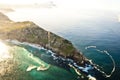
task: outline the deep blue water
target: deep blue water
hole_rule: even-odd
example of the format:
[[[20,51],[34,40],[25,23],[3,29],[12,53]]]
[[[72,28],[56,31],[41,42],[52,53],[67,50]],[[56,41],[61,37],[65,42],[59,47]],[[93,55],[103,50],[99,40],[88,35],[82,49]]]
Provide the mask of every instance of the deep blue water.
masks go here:
[[[73,22],[69,19],[67,23],[64,23],[58,20],[57,19],[58,16],[56,16],[57,24],[58,24],[57,26],[53,24],[54,20],[53,21],[53,23],[51,19],[52,19],[52,18],[45,15],[45,17],[42,15],[30,14],[33,16],[37,16],[35,17],[27,18],[31,15],[28,16],[24,14],[25,15],[23,19],[23,17],[18,17],[19,16],[23,16],[23,13],[22,15],[18,12],[14,12],[10,14],[7,14],[14,20],[20,21],[25,20],[29,20],[33,21],[44,28],[61,36],[71,41],[75,47],[79,50],[89,59],[90,59],[96,64],[102,67],[102,70],[108,74],[110,73],[113,67],[112,61],[111,60],[109,56],[100,52],[96,51],[99,50],[104,51],[104,50],[108,51],[111,56],[112,56],[115,61],[116,67],[115,71],[110,78],[107,79],[110,80],[119,80],[120,78],[119,74],[120,74],[120,38],[120,21],[119,23],[117,19],[118,14],[109,12],[104,12],[104,14],[102,14],[102,12],[95,13],[101,15],[95,15],[93,14],[89,15],[93,17],[93,18],[89,19],[82,19],[84,20],[77,19],[77,21],[72,23]],[[90,48],[86,50],[86,49],[84,48],[88,46],[96,46],[96,48]],[[40,17],[44,19],[45,18],[45,20],[50,18],[50,20],[46,22],[42,21],[40,18]],[[63,19],[64,21],[64,17],[62,17]],[[51,15],[52,17],[54,16],[52,15]],[[38,13],[40,14],[40,12]],[[17,19],[16,17],[17,16]],[[95,19],[94,17],[95,16]]]
[[[115,22],[108,20],[102,19],[104,20],[100,20],[97,22],[93,21],[89,21],[89,23],[85,22],[87,23],[81,23],[81,22],[76,25],[70,29],[68,28],[66,31],[57,33],[60,34],[64,37],[68,39],[76,46],[78,50],[82,51],[82,52],[87,58],[92,59],[92,61],[100,66],[102,66],[104,71],[109,74],[111,71],[113,67],[113,65],[109,57],[105,54],[101,54],[100,52],[96,51],[96,49],[103,50],[107,50],[114,59],[116,64],[116,69],[112,76],[111,76],[110,80],[119,80],[120,78],[119,76],[120,72],[120,42],[119,43],[120,39],[120,24],[119,22]],[[86,51],[85,47],[87,46],[95,46],[98,48],[94,49],[95,48],[87,49]]]

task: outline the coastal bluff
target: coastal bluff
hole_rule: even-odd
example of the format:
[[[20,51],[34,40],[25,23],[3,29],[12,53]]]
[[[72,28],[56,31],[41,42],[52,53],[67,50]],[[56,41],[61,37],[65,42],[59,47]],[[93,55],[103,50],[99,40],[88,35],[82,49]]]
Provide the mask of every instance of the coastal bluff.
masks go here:
[[[5,15],[2,13],[0,13],[0,39],[5,40],[9,39],[12,40],[17,40],[21,42],[27,42],[31,43],[38,44],[46,48],[51,50],[57,54],[55,55],[61,56],[65,58],[69,58],[73,60],[78,64],[81,65],[85,63],[86,61],[87,63],[87,59],[83,56],[81,52],[80,52],[75,48],[71,42],[66,39],[63,38],[51,32],[47,31],[43,29],[39,26],[34,23],[29,21],[19,22],[15,22],[11,20]]]

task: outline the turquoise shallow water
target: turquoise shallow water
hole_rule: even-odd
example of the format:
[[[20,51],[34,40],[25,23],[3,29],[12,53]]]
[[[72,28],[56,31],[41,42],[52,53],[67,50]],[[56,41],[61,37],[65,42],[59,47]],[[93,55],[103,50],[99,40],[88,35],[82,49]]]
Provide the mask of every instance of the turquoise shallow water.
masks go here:
[[[28,10],[24,10],[22,11],[14,12],[10,14],[7,14],[11,17],[10,18],[16,21],[30,20],[36,23],[40,26],[43,26],[45,29],[55,33],[71,41],[77,49],[81,51],[88,59],[90,59],[96,64],[102,67],[101,69],[108,74],[110,74],[111,70],[112,70],[113,66],[112,62],[109,56],[98,51],[96,50],[99,50],[104,51],[104,50],[108,51],[111,56],[112,56],[114,60],[116,65],[115,68],[116,68],[115,71],[110,78],[105,79],[106,80],[119,80],[120,78],[119,74],[120,74],[120,36],[120,22],[118,21],[118,17],[116,17],[120,14],[118,12],[110,11],[99,11],[99,10],[94,12],[90,11],[86,13],[88,14],[83,15],[82,13],[83,16],[87,16],[91,17],[90,19],[85,17],[86,18],[81,19],[81,17],[78,17],[82,14],[79,14],[77,19],[75,19],[70,18],[75,16],[73,15],[67,18],[68,19],[70,20],[66,20],[67,15],[66,16],[64,21],[64,17],[60,17],[61,21],[57,20],[57,22],[56,19],[60,19],[59,18],[59,15],[55,16],[55,20],[55,21],[52,22],[52,18],[54,16],[50,15],[44,16],[43,14],[41,17],[41,12],[37,11],[37,16],[34,11],[33,13],[28,15],[29,12],[26,12]],[[96,49],[92,48],[86,50],[86,49],[84,48],[88,46],[96,46]],[[100,79],[102,78],[98,76],[99,78],[99,80],[104,80],[104,79]],[[50,14],[54,13],[54,11],[52,12],[51,10]],[[47,12],[49,13],[49,9],[48,11],[46,9],[46,13]],[[24,12],[27,14],[21,15]],[[60,15],[60,16],[64,16],[65,15]],[[56,23],[58,24],[56,25],[55,23]],[[35,17],[30,17],[33,16]],[[53,16],[51,17],[48,16]],[[42,20],[41,18],[42,16]]]
[[[41,55],[42,54],[46,55],[47,56],[44,50],[39,50],[29,46],[24,46],[23,44],[23,48],[21,45],[21,47],[16,45],[17,46],[13,46],[12,44],[11,49],[12,49],[11,53],[13,53],[15,58],[13,59],[19,63],[19,64],[18,68],[24,71],[25,72],[27,72],[25,73],[30,75],[28,76],[20,75],[20,77],[22,80],[21,76],[25,76],[24,77],[24,80],[30,79],[26,77],[31,77],[32,80],[76,80],[78,79],[78,75],[76,74],[72,68],[71,67],[71,71],[69,71],[65,69],[55,65],[53,65],[43,61],[40,57],[34,56],[32,58],[28,55],[36,53],[35,51],[37,51],[37,53]],[[49,66],[47,65],[51,66],[46,70],[41,71],[37,71],[37,69],[36,68],[31,70],[32,71],[26,71],[29,66],[33,65],[38,67],[42,65],[40,64],[44,64],[45,66]],[[33,52],[28,51],[30,50]],[[49,60],[50,62],[50,59]],[[52,60],[51,61],[52,63]]]

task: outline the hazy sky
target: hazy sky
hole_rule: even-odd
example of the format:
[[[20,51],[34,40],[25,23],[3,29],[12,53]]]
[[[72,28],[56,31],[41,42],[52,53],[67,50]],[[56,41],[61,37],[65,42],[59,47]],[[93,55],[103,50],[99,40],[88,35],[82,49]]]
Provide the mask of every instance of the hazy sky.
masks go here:
[[[34,10],[34,11],[30,9],[27,9],[27,11],[23,9],[16,9],[16,13],[10,13],[9,16],[12,19],[16,21],[23,21],[25,18],[25,20],[29,20],[33,21],[38,24],[42,26],[47,30],[52,29],[50,28],[57,30],[58,26],[68,27],[72,25],[77,24],[82,21],[84,22],[88,21],[95,20],[101,21],[102,19],[105,20],[111,20],[116,21],[120,20],[119,16],[120,12],[120,0],[0,0],[0,4],[33,4],[37,3],[38,4],[48,4],[49,2],[53,2],[53,4],[57,5],[53,8],[40,8],[39,10],[35,9]]]
[[[0,3],[15,4],[28,4],[39,3],[37,4],[42,3],[53,1],[53,3],[57,5],[58,6],[66,8],[71,8],[86,9],[103,9],[107,10],[105,9],[110,10],[120,10],[120,0],[0,0]]]

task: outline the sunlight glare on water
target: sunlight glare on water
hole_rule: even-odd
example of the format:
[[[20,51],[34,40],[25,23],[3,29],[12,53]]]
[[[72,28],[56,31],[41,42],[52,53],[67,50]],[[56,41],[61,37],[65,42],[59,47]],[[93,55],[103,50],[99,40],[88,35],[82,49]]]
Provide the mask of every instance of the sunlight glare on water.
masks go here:
[[[9,47],[6,45],[1,41],[0,42],[0,61],[1,61],[5,60],[12,57],[11,56],[9,53]]]

